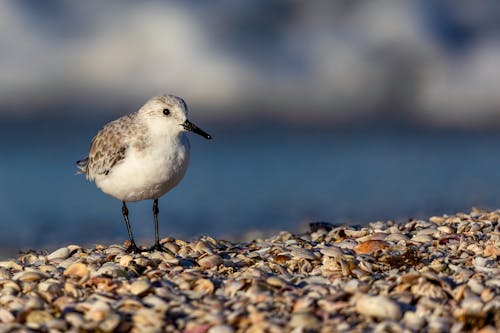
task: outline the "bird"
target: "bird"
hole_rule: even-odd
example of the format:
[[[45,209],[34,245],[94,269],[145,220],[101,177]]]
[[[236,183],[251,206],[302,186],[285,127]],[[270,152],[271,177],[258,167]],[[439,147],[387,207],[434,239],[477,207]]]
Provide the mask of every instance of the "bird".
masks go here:
[[[129,220],[129,212],[126,203],[147,200],[153,200],[153,210],[155,229],[155,243],[148,251],[156,251],[170,252],[160,244],[158,229],[158,199],[179,184],[185,174],[188,167],[190,154],[190,144],[185,132],[193,132],[210,141],[213,137],[188,120],[188,108],[183,98],[170,94],[150,98],[138,111],[128,114],[108,123],[102,127],[91,141],[88,156],[77,162],[77,173],[85,175],[88,180],[93,182],[103,192],[121,201],[122,205],[122,214],[126,225],[130,243],[125,251],[137,253],[142,251],[135,243]]]

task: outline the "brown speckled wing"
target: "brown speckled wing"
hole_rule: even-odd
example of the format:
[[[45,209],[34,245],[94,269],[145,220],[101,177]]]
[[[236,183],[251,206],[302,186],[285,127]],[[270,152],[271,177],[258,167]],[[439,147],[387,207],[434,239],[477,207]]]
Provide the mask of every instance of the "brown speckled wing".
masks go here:
[[[125,116],[115,121],[111,122],[99,131],[97,135],[93,138],[88,158],[87,177],[93,181],[97,175],[108,175],[112,168],[119,162],[124,159],[129,143],[127,139],[127,135],[132,129],[131,127],[130,116]]]

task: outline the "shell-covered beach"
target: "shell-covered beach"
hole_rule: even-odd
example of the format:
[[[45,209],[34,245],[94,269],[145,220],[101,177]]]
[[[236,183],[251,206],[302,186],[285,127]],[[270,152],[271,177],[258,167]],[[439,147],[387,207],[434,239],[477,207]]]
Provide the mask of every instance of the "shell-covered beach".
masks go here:
[[[147,252],[131,254],[125,252],[125,245],[98,245],[90,249],[69,245],[50,252],[22,253],[18,258],[0,262],[0,332],[64,332],[68,331],[225,333],[240,332],[473,332],[492,333],[500,330],[500,211],[489,212],[474,210],[469,213],[439,216],[399,223],[379,220],[362,227],[344,226],[321,222],[311,223],[309,232],[297,235],[287,232],[281,232],[269,238],[238,244],[205,236],[189,242],[166,237],[161,243],[173,253]]]

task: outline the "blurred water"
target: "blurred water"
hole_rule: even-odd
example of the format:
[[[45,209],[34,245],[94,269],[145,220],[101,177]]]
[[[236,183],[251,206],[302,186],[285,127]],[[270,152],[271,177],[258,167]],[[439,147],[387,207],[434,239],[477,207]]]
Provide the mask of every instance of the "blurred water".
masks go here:
[[[202,234],[235,239],[252,230],[267,232],[282,229],[297,231],[312,220],[362,224],[378,219],[404,218],[469,210],[472,205],[495,209],[500,201],[499,153],[500,135],[492,131],[444,130],[417,129],[394,124],[381,124],[323,129],[307,129],[259,124],[243,127],[233,124],[220,125],[198,124],[214,136],[211,142],[191,134],[192,152],[191,165],[181,185],[160,199],[160,234],[189,238]],[[70,243],[87,244],[119,242],[127,238],[119,201],[102,193],[82,176],[75,176],[75,162],[86,154],[91,137],[108,119],[51,120],[0,121],[0,256],[13,255],[17,250],[31,248],[53,249],[57,245]],[[132,227],[137,239],[144,245],[149,245],[154,235],[151,202],[129,204]]]

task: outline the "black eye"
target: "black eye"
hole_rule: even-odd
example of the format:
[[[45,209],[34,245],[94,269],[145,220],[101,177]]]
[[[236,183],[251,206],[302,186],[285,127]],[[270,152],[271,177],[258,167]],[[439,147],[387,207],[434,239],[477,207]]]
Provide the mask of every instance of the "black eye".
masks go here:
[[[170,110],[166,108],[164,109],[163,110],[163,114],[167,116],[170,114]]]

